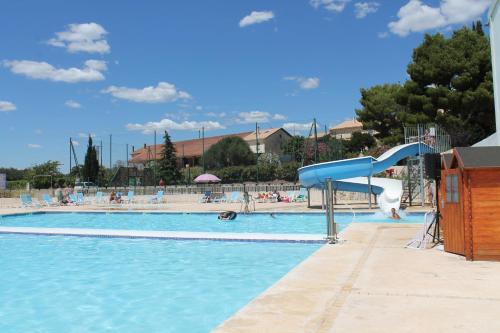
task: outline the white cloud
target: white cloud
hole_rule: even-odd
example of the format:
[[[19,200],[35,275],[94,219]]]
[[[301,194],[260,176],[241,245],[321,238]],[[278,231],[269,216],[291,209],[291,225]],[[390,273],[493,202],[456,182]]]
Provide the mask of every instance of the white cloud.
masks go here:
[[[364,18],[369,14],[377,12],[378,8],[380,4],[376,2],[357,2],[359,3],[355,3],[355,17],[359,19]]]
[[[194,108],[198,111],[199,111],[203,110],[203,107],[201,106],[197,106]]]
[[[17,109],[16,105],[11,102],[7,101],[1,101],[0,99],[0,112],[8,112],[13,111]]]
[[[78,137],[83,138],[88,138],[89,136],[90,135],[93,139],[96,136],[95,133],[86,133],[80,132],[79,134],[78,132]]]
[[[72,67],[67,69],[57,68],[46,62],[41,62],[26,60],[13,60],[11,61],[3,61],[3,65],[11,70],[12,73],[22,75],[31,78],[49,80],[57,82],[64,82],[71,83],[97,81],[104,80],[105,78],[102,72],[107,70],[106,62],[98,60],[86,60],[84,68],[78,68]]]
[[[245,27],[251,25],[265,22],[274,18],[274,13],[271,11],[252,11],[251,13],[240,20],[239,25],[241,27]]]
[[[388,37],[389,35],[389,33],[387,32],[379,32],[377,35],[377,37],[383,39]]]
[[[310,90],[318,88],[320,84],[320,79],[316,77],[308,77],[310,78],[303,77],[287,76],[289,77],[284,77],[284,80],[294,81],[298,83],[300,88],[304,90]]]
[[[145,134],[150,134],[155,131],[176,130],[198,130],[204,127],[205,131],[208,131],[218,129],[224,129],[225,127],[218,122],[210,121],[204,121],[200,122],[194,121],[190,121],[176,122],[170,119],[163,119],[157,122],[148,122],[144,124],[127,124],[126,127],[129,131],[139,131]]]
[[[342,12],[345,8],[348,2],[352,1],[350,0],[310,0],[310,5],[314,7],[315,8],[319,8],[321,7],[329,11],[334,12]]]
[[[312,125],[312,122],[306,123],[297,123],[291,122],[289,123],[284,123],[282,127],[287,130],[291,132],[302,132],[309,131]]]
[[[108,93],[117,98],[123,99],[136,102],[151,103],[171,102],[180,99],[190,99],[191,97],[187,92],[178,90],[174,85],[167,82],[159,82],[157,86],[149,86],[142,89],[138,89],[132,88],[111,86],[103,90],[102,93]]]
[[[70,108],[77,109],[82,107],[83,106],[79,103],[73,100],[67,100],[65,103],[66,106]]]
[[[72,144],[76,147],[77,146],[79,146],[79,142],[75,140],[72,140]]]
[[[93,23],[73,24],[69,24],[66,31],[56,32],[56,37],[49,40],[47,43],[53,46],[66,48],[67,51],[71,53],[83,52],[92,53],[98,53],[102,54],[110,52],[110,47],[105,38],[107,32],[101,25],[91,22]]]
[[[33,132],[38,135],[44,134],[43,133],[43,131],[41,129],[37,129]]]
[[[413,32],[421,32],[429,30],[447,27],[453,24],[467,23],[478,18],[486,11],[490,4],[490,0],[441,0],[439,7],[433,7],[425,4],[420,0],[410,0],[407,4],[400,8],[397,21],[390,22],[388,26],[391,32],[400,36],[406,36]]]
[[[38,144],[33,144],[31,143],[27,145],[29,147],[27,148],[35,149],[42,148],[42,146]]]
[[[272,116],[267,112],[259,111],[251,111],[249,112],[241,112],[238,114],[238,118],[236,121],[243,124],[248,123],[265,123],[269,122],[269,118]]]
[[[272,119],[275,120],[285,120],[288,118],[284,115],[280,114],[275,114]]]

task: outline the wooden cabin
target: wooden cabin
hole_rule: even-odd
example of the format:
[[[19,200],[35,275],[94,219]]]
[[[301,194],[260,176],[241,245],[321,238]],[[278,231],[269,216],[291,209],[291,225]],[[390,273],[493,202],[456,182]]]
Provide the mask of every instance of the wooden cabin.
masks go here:
[[[445,251],[462,255],[468,260],[491,260],[500,261],[500,147],[470,147],[462,148],[454,148],[452,154],[444,155],[442,159],[440,194],[439,200],[442,217],[442,226]]]

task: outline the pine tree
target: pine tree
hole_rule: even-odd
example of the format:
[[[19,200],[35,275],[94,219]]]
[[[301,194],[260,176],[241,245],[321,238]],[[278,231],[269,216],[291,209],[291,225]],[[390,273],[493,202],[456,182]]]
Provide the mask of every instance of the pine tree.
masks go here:
[[[98,178],[99,168],[99,163],[97,157],[97,152],[92,140],[91,136],[89,136],[88,145],[83,168],[83,177],[85,181],[89,181],[96,182]]]
[[[178,167],[177,162],[176,152],[172,142],[169,135],[167,131],[165,131],[164,138],[164,145],[161,154],[161,158],[159,162],[159,172],[160,176],[165,182],[167,184],[177,183],[181,178],[181,174]]]
[[[479,34],[479,35],[484,36],[483,26],[482,25],[481,21],[478,20],[475,25],[475,28],[473,28],[474,31]]]

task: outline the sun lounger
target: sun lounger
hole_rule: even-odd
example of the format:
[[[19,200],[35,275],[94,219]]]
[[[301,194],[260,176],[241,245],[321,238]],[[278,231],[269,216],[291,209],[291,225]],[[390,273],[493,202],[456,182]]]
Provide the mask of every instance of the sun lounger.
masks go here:
[[[59,203],[55,202],[51,196],[49,194],[45,193],[44,195],[43,193],[42,200],[43,200],[42,203],[48,207],[55,206],[59,206]]]
[[[123,202],[128,204],[132,204],[134,200],[134,191],[128,191],[127,195],[124,199],[123,197]]]
[[[164,193],[165,192],[161,190],[159,191],[158,191],[156,195],[155,195],[150,199],[150,203],[152,203],[159,204],[163,202]]]
[[[228,199],[226,195],[225,194],[221,194],[223,195],[220,195],[213,197],[213,202],[216,203],[224,203],[228,201]]]
[[[96,205],[102,204],[103,202],[103,192],[99,191],[97,192],[96,193],[96,194],[92,203]]]
[[[232,203],[240,203],[242,200],[240,196],[240,192],[231,192],[230,196],[227,202]]]
[[[210,202],[210,200],[212,196],[212,192],[210,191],[206,191],[204,195],[200,198],[198,202],[201,203],[206,203]]]
[[[21,194],[20,198],[22,206],[22,207],[27,208],[40,208],[41,206],[42,205],[38,202],[33,200],[30,194]]]
[[[307,200],[307,190],[305,188],[301,188],[297,196],[293,198],[293,201],[296,202],[303,202]]]

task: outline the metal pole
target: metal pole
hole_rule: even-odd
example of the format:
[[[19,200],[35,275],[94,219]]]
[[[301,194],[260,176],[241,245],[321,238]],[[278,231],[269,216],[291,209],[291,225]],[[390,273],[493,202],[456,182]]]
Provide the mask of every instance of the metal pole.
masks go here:
[[[257,121],[255,125],[256,147],[256,181],[258,184],[259,178],[259,160],[258,162],[259,154],[259,148],[258,131],[258,125]]]
[[[325,189],[323,189],[321,190],[322,196],[322,203],[321,208],[324,209],[326,208],[325,203]]]
[[[205,150],[204,139],[204,125],[202,128],[202,162],[203,168],[203,172],[204,174],[206,170],[204,154]]]
[[[156,138],[157,140],[156,130],[154,130],[154,146],[153,150],[154,156],[153,173],[154,187],[156,191],[156,176],[157,162],[156,157],[157,159],[156,152]]]
[[[126,186],[128,187],[130,182],[129,179],[130,178],[129,171],[129,161],[128,157],[129,153],[129,146],[127,142],[126,147],[126,159],[127,175],[127,179]]]
[[[309,208],[311,207],[310,196],[310,188],[307,188],[308,198],[307,196],[308,203],[307,207]]]
[[[110,171],[112,168],[112,134],[110,134],[110,150],[109,157]]]
[[[333,244],[337,243],[337,236],[336,225],[334,219],[333,195],[333,184],[331,178],[326,178],[326,200],[327,200],[326,204],[327,222],[328,224],[327,229],[328,233],[327,238],[328,243]]]
[[[424,178],[423,163],[424,163],[423,159],[423,155],[421,150],[422,140],[422,126],[418,124],[418,132],[419,152],[419,161],[420,181],[420,188],[421,206],[424,207],[425,205],[425,197],[424,182]]]
[[[314,130],[315,146],[314,155],[315,163],[318,163],[318,142],[317,131],[317,127],[316,118],[314,118]]]
[[[70,136],[69,143],[70,155],[69,172],[71,175],[72,163],[72,155],[71,157],[72,151],[72,140]]]
[[[372,209],[372,191],[371,180],[371,176],[368,176],[368,188],[369,198],[368,196],[369,200],[369,209]]]

